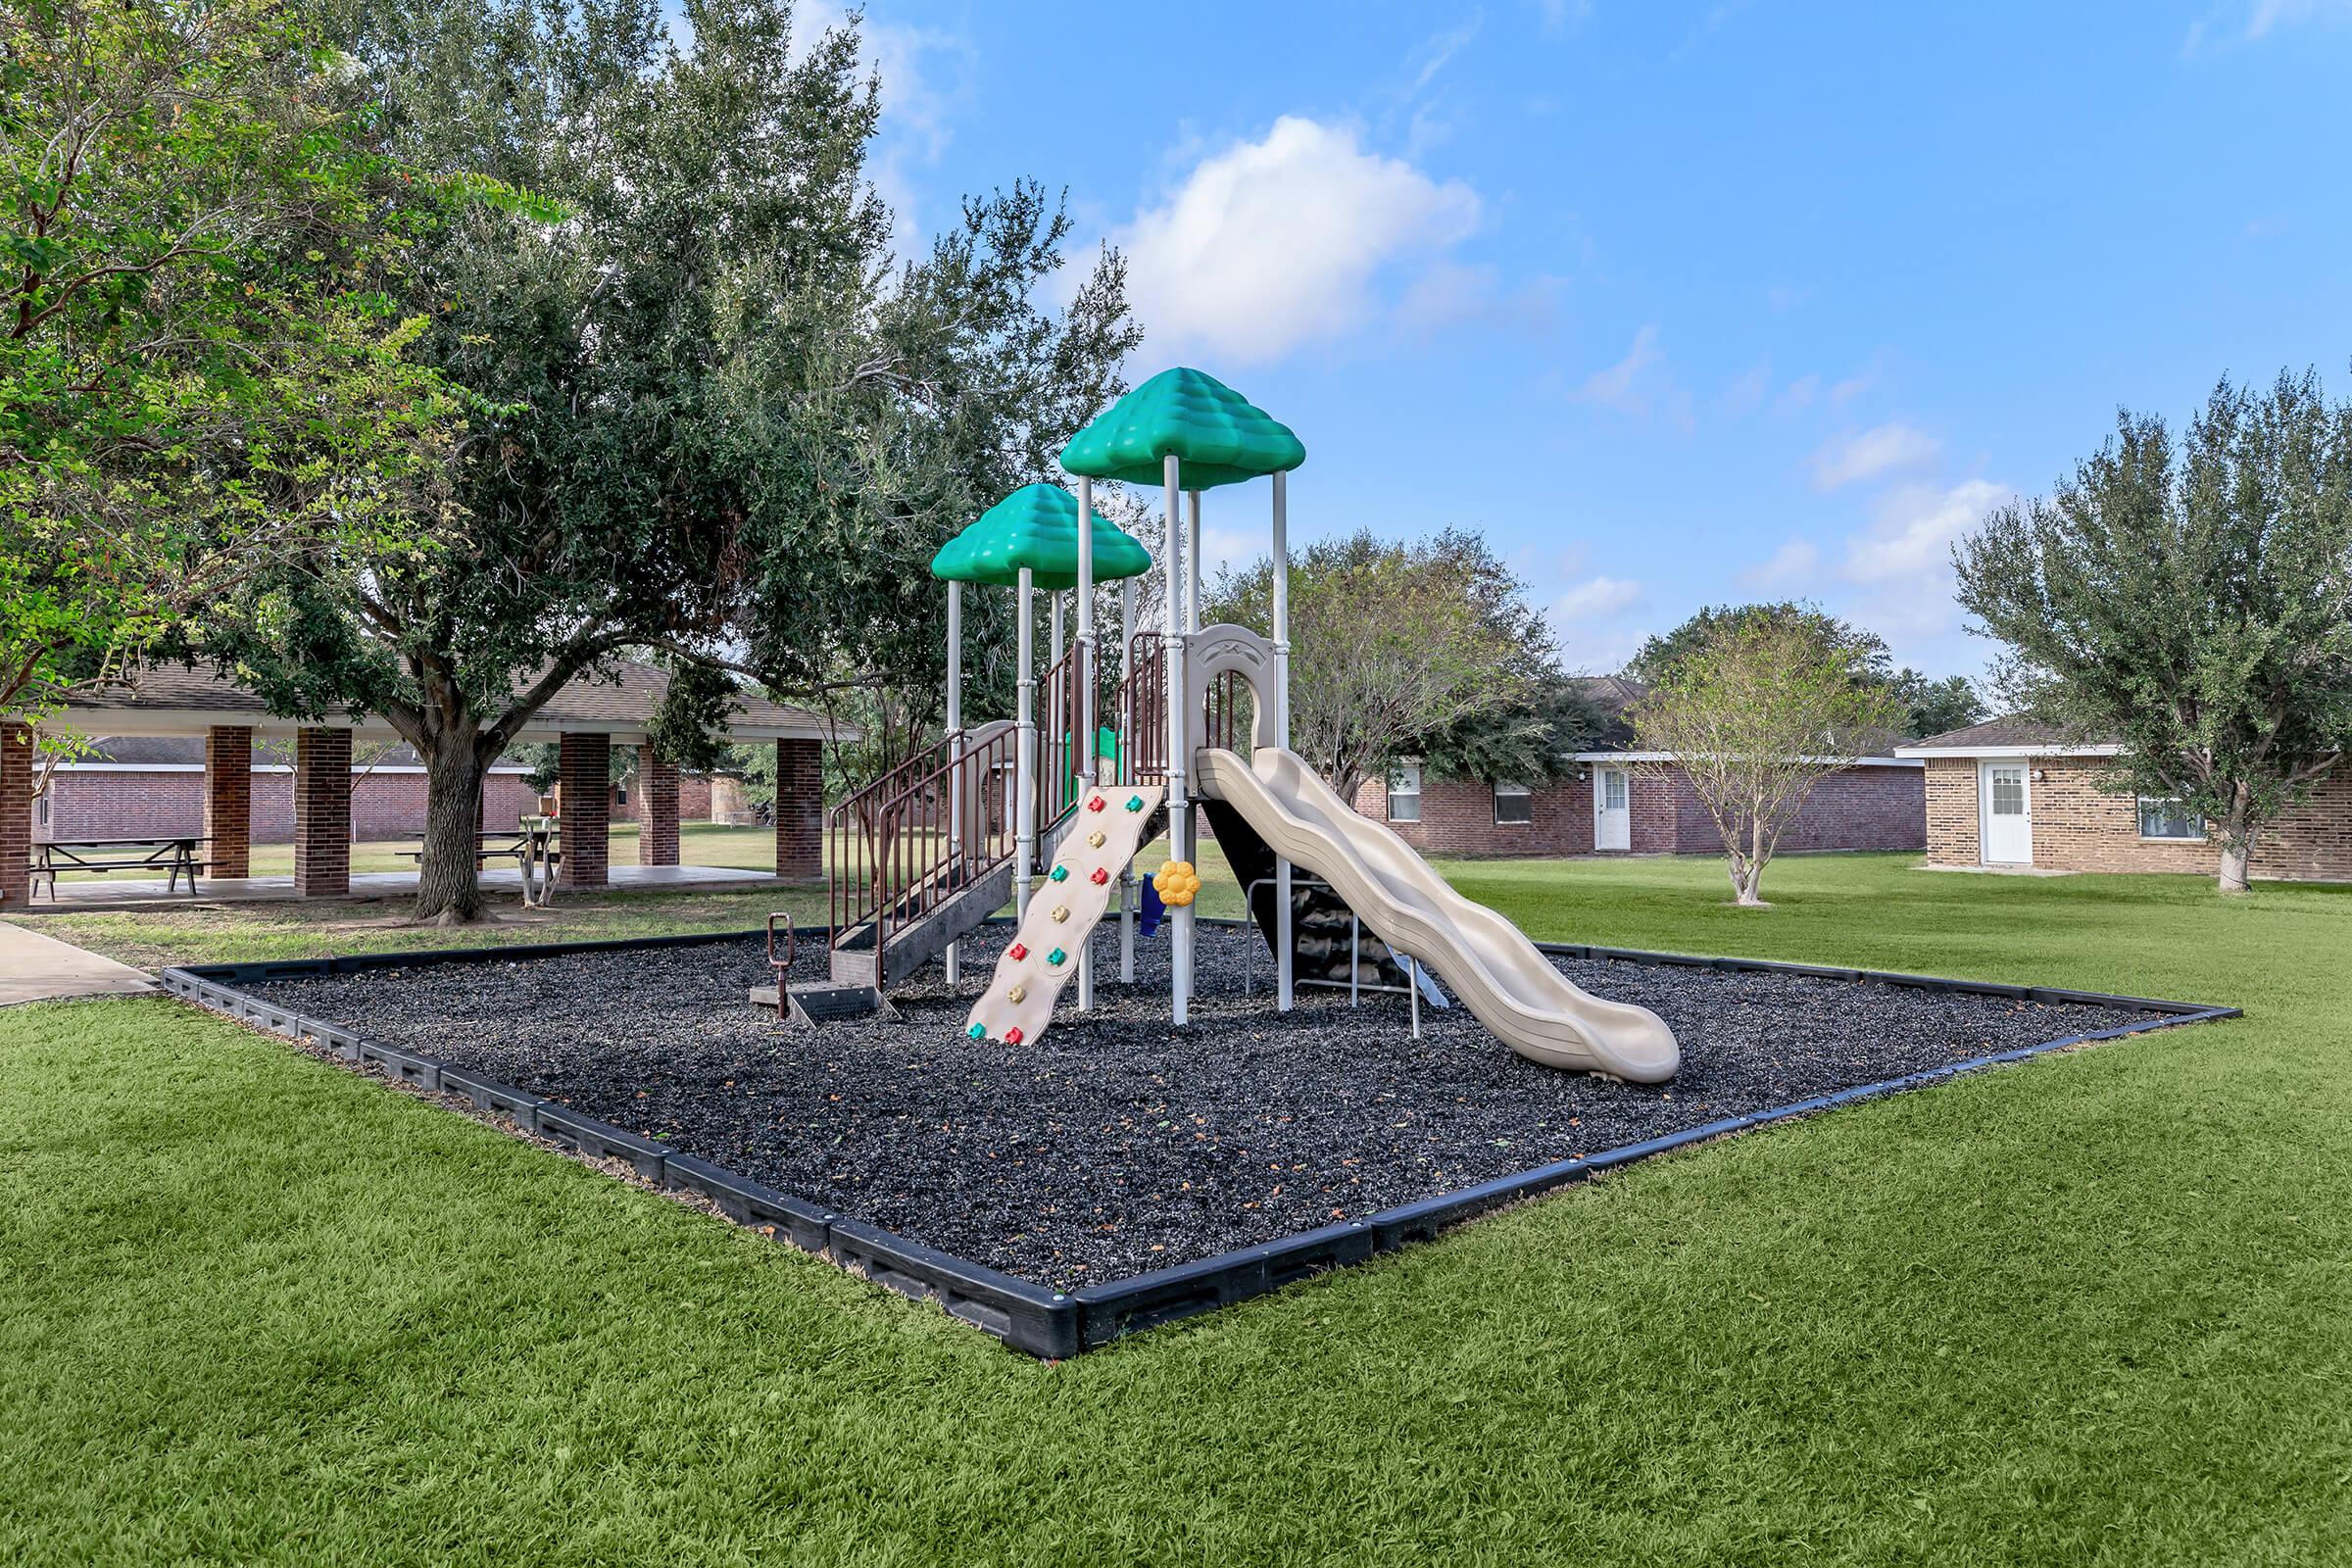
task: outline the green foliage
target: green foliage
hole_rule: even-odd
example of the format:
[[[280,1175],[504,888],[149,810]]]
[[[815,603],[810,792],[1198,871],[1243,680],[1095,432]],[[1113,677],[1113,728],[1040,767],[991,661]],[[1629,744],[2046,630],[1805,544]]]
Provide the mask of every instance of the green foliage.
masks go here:
[[[1989,712],[1973,683],[1960,674],[1934,681],[1906,665],[1892,677],[1891,691],[1906,712],[1902,735],[1910,740],[1941,734],[1983,721]]]
[[[738,708],[738,687],[726,671],[703,662],[682,660],[673,662],[664,695],[649,723],[648,738],[657,755],[681,767],[704,772],[718,764],[728,750],[721,732]]]
[[[1858,758],[1883,752],[1905,711],[1887,683],[1858,674],[1854,643],[1825,616],[1780,613],[1768,608],[1719,618],[1692,647],[1665,665],[1661,679],[1629,711],[1641,750],[1667,754],[1711,815],[1725,846],[1737,903],[1758,906],[1760,878],[1808,795],[1821,780]]]
[[[1920,738],[1966,726],[1987,716],[1983,701],[1967,677],[1956,675],[1935,680],[1908,665],[1895,669],[1887,645],[1877,633],[1834,617],[1813,604],[1785,601],[1765,604],[1705,607],[1669,633],[1647,637],[1624,672],[1650,685],[1662,682],[1680,660],[1703,648],[1723,627],[1762,619],[1789,625],[1840,652],[1850,676],[1861,684],[1886,687],[1905,710],[1895,727],[1903,738]]]
[[[2005,648],[2004,692],[2024,710],[2057,725],[2072,739],[2123,745],[2110,787],[2177,799],[2213,824],[2222,843],[2221,887],[2244,892],[2247,855],[2260,828],[2311,789],[2352,740],[2352,403],[2328,404],[2316,376],[2306,371],[2257,395],[2223,379],[2178,443],[2160,416],[2121,414],[2117,435],[2047,498],[2000,509],[1955,550],[1960,601]]]
[[[1556,670],[1549,630],[1516,578],[1478,534],[1450,529],[1425,541],[1399,545],[1364,532],[1316,542],[1295,557],[1291,571],[1292,746],[1346,798],[1422,740],[1473,725],[1486,740],[1520,750],[1527,740],[1507,741],[1512,710],[1530,710]],[[1206,616],[1271,632],[1272,564],[1263,559],[1246,570],[1225,572],[1202,592]]]
[[[1795,627],[1809,639],[1837,651],[1844,660],[1848,673],[1857,681],[1880,683],[1893,678],[1891,656],[1884,640],[1874,632],[1843,622],[1809,602],[1784,602],[1704,607],[1672,631],[1647,637],[1623,672],[1649,685],[1663,683],[1680,660],[1705,649],[1723,628],[1762,620]]]
[[[923,566],[944,541],[1005,489],[1048,474],[1058,446],[1118,390],[1117,364],[1135,342],[1115,258],[1103,257],[1058,313],[1036,303],[1060,270],[1067,219],[1030,182],[972,201],[922,257],[898,259],[864,161],[879,108],[854,19],[804,38],[785,0],[714,0],[688,6],[678,46],[653,0],[564,0],[472,7],[399,0],[344,10],[354,96],[379,105],[383,153],[476,196],[418,241],[402,302],[431,320],[417,349],[472,399],[474,428],[450,457],[439,551],[320,551],[254,575],[218,599],[197,642],[287,712],[359,705],[382,713],[460,793],[568,680],[646,654],[733,671],[818,708],[884,687],[922,695],[904,735],[935,722],[944,660],[938,591]],[[473,917],[482,906],[461,820],[428,832],[418,916]],[[1004,606],[977,604],[969,631],[984,646],[1007,623]],[[572,215],[553,229],[537,222],[542,199]],[[663,736],[691,751],[684,722]]]
[[[1427,769],[1436,775],[1535,785],[1572,771],[1574,754],[1591,746],[1605,730],[1608,717],[1588,692],[1582,680],[1552,667],[1534,671],[1527,694],[1517,702],[1467,717],[1445,729],[1407,743],[1402,754],[1418,756]]]
[[[108,5],[62,1],[12,7],[0,22],[0,242],[13,272],[0,305],[0,714],[39,714],[77,681],[102,676],[173,626],[192,605],[295,553],[416,550],[438,505],[439,460],[461,407],[450,386],[412,358],[424,319],[394,305],[415,235],[435,221],[440,200],[361,145],[358,106],[337,106],[317,32],[270,0]]]

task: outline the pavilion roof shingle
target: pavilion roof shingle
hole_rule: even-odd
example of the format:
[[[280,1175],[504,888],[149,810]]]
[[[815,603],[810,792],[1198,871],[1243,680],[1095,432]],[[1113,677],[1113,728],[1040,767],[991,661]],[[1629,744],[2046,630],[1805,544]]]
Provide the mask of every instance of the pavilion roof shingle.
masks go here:
[[[297,720],[272,717],[259,695],[206,668],[150,664],[129,682],[79,695],[67,709],[66,719],[86,732],[122,736],[185,733],[192,718],[247,719],[272,729],[292,729]],[[667,673],[649,664],[621,663],[609,676],[583,675],[563,688],[525,726],[526,736],[564,731],[641,734],[667,689]],[[775,703],[751,692],[741,692],[726,729],[739,740],[855,738],[855,731],[799,707]],[[351,722],[346,714],[331,716],[325,722]],[[141,720],[164,727],[143,728]]]

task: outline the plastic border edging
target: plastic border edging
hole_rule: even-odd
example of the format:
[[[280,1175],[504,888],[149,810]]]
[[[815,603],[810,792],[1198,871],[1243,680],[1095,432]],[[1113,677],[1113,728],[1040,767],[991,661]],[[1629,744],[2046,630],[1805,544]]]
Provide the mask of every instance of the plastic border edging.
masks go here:
[[[935,1301],[949,1314],[1032,1356],[1056,1360],[1430,1239],[1480,1215],[1694,1144],[2082,1045],[2179,1025],[2241,1016],[2234,1006],[1786,962],[1551,943],[1535,944],[1552,956],[1916,987],[2054,1004],[2096,1005],[2162,1016],[1976,1057],[1715,1121],[1584,1156],[1549,1163],[1277,1240],[1071,1292],[1055,1292],[812,1203],[528,1092],[426,1055],[377,1045],[341,1026],[296,1012],[236,988],[238,984],[393,968],[710,944],[760,938],[760,931],[726,932],[170,967],[158,979],[167,993],[300,1042],[420,1090],[453,1096],[506,1119],[517,1130],[592,1157],[626,1160],[648,1184],[702,1196],[729,1219],[836,1263],[903,1296]]]

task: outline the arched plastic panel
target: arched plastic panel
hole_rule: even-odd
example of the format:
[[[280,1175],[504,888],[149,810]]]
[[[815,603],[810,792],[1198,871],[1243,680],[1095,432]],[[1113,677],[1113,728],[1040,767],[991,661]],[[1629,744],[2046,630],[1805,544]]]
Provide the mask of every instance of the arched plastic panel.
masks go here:
[[[1185,653],[1186,687],[1184,710],[1190,723],[1198,729],[1212,680],[1229,671],[1240,672],[1253,690],[1252,748],[1280,747],[1276,707],[1277,667],[1273,643],[1247,627],[1231,624],[1209,625],[1188,636]],[[1201,738],[1196,733],[1191,742],[1197,748]]]

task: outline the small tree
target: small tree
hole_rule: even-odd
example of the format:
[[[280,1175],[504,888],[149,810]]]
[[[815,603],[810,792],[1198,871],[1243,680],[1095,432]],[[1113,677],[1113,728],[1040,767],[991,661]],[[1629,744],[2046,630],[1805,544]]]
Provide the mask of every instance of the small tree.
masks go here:
[[[1413,545],[1383,541],[1366,532],[1313,544],[1296,558],[1291,570],[1292,747],[1347,800],[1407,751],[1413,742],[1526,703],[1552,661],[1548,633],[1513,576],[1477,535],[1451,530]],[[1208,617],[1271,631],[1271,564],[1263,559],[1244,572],[1222,574],[1206,595]]]
[[[1901,705],[1885,684],[1857,679],[1848,648],[1800,617],[1759,614],[1726,619],[1665,669],[1663,680],[1629,711],[1642,749],[1669,755],[1698,796],[1722,837],[1738,905],[1762,907],[1759,883],[1783,834],[1818,781],[1878,748],[1904,716]]]
[[[2223,893],[2245,893],[2256,834],[2339,760],[2352,720],[2352,403],[2328,406],[2309,371],[2256,397],[2223,379],[2187,429],[2180,452],[2161,418],[2121,413],[2117,436],[2048,499],[2003,508],[1955,549],[1960,601],[2008,651],[1999,672],[2003,695],[2073,739],[2123,746],[2105,783],[2114,790],[2172,797],[2215,825]]]

